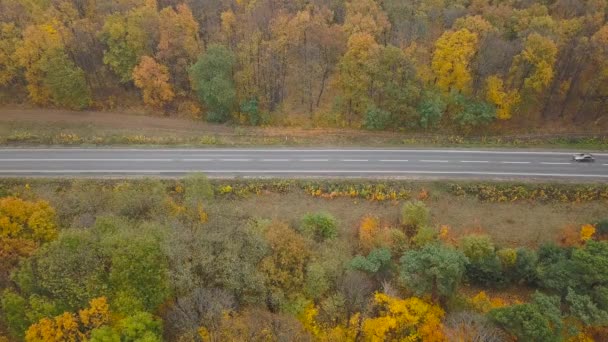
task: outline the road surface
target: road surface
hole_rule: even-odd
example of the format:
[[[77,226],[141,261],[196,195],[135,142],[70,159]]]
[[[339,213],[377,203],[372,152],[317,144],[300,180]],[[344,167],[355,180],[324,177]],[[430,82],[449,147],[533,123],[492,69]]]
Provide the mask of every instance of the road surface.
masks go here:
[[[178,176],[193,172],[203,172],[212,177],[385,177],[492,178],[514,179],[529,178],[553,178],[579,180],[608,181],[608,153],[595,154],[596,163],[578,163],[571,161],[571,152],[461,150],[443,149],[261,149],[93,149],[26,149],[16,148],[12,149],[0,149],[0,176]]]

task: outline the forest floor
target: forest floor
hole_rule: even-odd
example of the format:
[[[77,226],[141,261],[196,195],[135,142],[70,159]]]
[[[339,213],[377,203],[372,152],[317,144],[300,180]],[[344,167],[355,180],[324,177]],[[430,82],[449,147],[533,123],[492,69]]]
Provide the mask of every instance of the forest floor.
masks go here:
[[[6,107],[0,109],[0,145],[115,146],[131,145],[150,146],[190,146],[194,147],[217,146],[361,146],[378,147],[382,146],[403,147],[409,146],[424,147],[496,147],[565,148],[595,150],[608,150],[608,132],[590,132],[570,134],[553,130],[545,134],[525,134],[464,137],[456,134],[421,134],[393,132],[374,132],[352,129],[330,128],[257,127],[212,124],[190,119],[169,117],[149,116],[136,113],[94,112],[90,111],[78,112],[59,110]]]

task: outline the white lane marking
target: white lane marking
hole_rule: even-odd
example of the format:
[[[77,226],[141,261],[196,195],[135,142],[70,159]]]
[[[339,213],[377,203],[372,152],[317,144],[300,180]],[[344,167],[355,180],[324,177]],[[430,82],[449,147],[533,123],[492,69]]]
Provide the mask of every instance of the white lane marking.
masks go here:
[[[608,164],[601,164],[604,166],[608,166]]]
[[[477,175],[500,176],[527,176],[550,177],[574,177],[597,178],[608,178],[608,174],[579,174],[557,173],[536,173],[514,172],[488,172],[466,171],[424,171],[402,170],[209,170],[192,169],[188,170],[0,170],[0,174],[16,174],[20,173],[43,174],[47,173],[51,174],[72,173],[102,173],[145,174],[176,173],[180,174],[201,172],[206,173],[232,173],[255,174],[278,174],[282,173],[291,174],[391,174],[426,174],[449,175]]]
[[[418,160],[421,162],[439,163],[447,163],[450,161],[444,160]]]
[[[408,162],[408,160],[402,160],[390,159],[386,160],[388,159],[382,159],[384,160],[380,160],[380,162]]]
[[[245,159],[238,158],[234,159],[219,159],[220,161],[227,162],[247,162],[252,160],[250,159]]]
[[[188,158],[186,159],[182,159],[182,161],[187,162],[194,162],[209,161],[213,161],[213,159],[203,158]]]
[[[572,163],[564,162],[540,162],[540,164],[551,165],[569,165]]]
[[[119,161],[132,162],[168,162],[175,161],[175,159],[163,158],[150,159],[148,158],[143,159],[139,158],[129,159],[131,158],[7,158],[9,159],[0,158],[0,161],[23,162],[29,161],[33,161],[40,162],[38,161],[50,162],[54,161],[67,162],[77,162],[81,161],[86,162],[96,161],[107,162],[115,162]]]
[[[326,159],[301,159],[298,161],[305,162],[326,162],[330,160]]]
[[[343,159],[340,161],[345,162],[368,162],[368,159]]]
[[[261,159],[262,162],[287,162],[291,160],[288,159]]]
[[[26,148],[0,148],[0,153],[7,151],[11,152],[16,151],[38,152],[39,151],[63,151],[68,152],[81,151],[85,151],[89,152],[94,151],[131,152],[202,152],[244,152],[248,153],[255,152],[346,152],[400,152],[423,153],[465,153],[488,154],[501,154],[546,155],[571,155],[577,152],[555,151],[511,151],[481,150],[469,150],[409,149],[276,149],[227,149],[215,148],[203,149],[199,148],[189,149],[178,148],[172,149],[162,149],[130,148],[126,149],[122,148],[103,148],[99,149],[93,148],[58,148],[54,149]],[[590,152],[597,156],[608,156],[608,153],[600,153]]]
[[[490,161],[472,161],[471,161],[464,160],[459,162],[463,163],[487,163]]]
[[[512,161],[503,161],[500,163],[505,164],[529,164],[532,162],[528,162]]]

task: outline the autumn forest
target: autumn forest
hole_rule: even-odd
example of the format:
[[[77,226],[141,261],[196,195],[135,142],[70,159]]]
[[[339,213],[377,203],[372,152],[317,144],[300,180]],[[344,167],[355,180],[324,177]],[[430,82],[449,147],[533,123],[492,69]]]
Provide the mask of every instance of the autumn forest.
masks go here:
[[[325,127],[359,127],[372,130],[449,130],[467,133],[550,128],[602,123],[606,119],[608,99],[608,31],[605,0],[572,1],[478,0],[465,1],[335,0],[214,0],[210,1],[132,0],[1,0],[0,13],[0,101],[28,103],[44,107],[75,109],[112,110],[133,106],[145,106],[150,112],[192,116],[210,121],[254,125],[311,125]]]

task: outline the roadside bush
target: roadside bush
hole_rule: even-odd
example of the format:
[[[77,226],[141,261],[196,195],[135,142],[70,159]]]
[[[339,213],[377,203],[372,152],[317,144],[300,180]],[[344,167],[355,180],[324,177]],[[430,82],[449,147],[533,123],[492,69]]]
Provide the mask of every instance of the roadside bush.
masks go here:
[[[165,194],[165,190],[162,182],[155,180],[144,180],[133,183],[119,183],[113,188],[112,205],[113,209],[120,215],[126,217],[138,220],[149,219],[156,214],[161,213],[163,201]]]
[[[429,208],[423,202],[419,201],[411,201],[404,204],[401,211],[401,224],[416,230],[421,227],[429,224],[430,212]]]
[[[184,179],[185,187],[185,200],[186,204],[191,205],[196,205],[203,201],[208,201],[212,199],[214,195],[213,185],[209,181],[205,175],[201,173],[197,173],[195,174],[189,175]]]
[[[318,213],[311,213],[307,214],[303,217],[299,228],[303,234],[313,238],[317,241],[321,241],[337,237],[337,221],[331,214],[324,212],[320,212]]]

